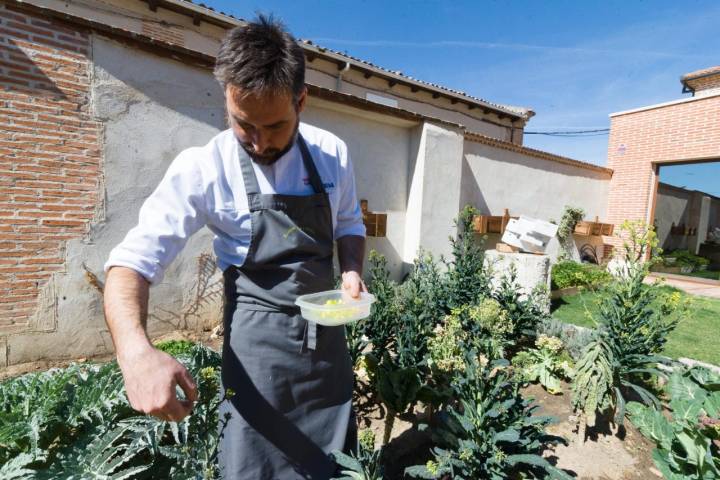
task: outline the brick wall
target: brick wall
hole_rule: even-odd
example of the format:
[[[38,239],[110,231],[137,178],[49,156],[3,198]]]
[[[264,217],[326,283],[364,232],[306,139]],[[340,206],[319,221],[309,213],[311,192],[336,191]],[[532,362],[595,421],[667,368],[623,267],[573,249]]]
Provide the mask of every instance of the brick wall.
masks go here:
[[[627,219],[648,219],[654,193],[655,177],[653,162],[662,163],[690,160],[720,158],[720,96],[714,96],[612,116],[608,150],[608,167],[614,171],[610,186],[608,205],[608,218],[613,223],[618,224]]]
[[[91,119],[89,112],[90,71],[90,40],[87,32],[51,19],[42,17],[9,3],[0,3],[0,332],[21,328],[29,322],[37,306],[39,293],[54,271],[63,270],[65,243],[70,239],[83,237],[95,213],[98,200],[100,169],[100,124]]]

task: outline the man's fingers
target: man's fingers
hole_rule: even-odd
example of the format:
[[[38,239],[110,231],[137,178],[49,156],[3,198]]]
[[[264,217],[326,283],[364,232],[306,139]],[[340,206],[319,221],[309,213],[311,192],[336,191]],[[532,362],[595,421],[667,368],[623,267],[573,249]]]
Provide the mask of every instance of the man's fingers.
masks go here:
[[[175,378],[179,385],[185,393],[186,397],[191,403],[196,401],[198,397],[197,387],[192,377],[188,371],[183,367],[181,368],[183,369],[176,373]]]
[[[348,292],[352,298],[357,298],[359,295],[360,289],[360,285],[358,280],[354,278],[351,279],[345,282],[345,285]]]
[[[172,398],[168,403],[163,410],[163,413],[167,415],[167,416],[170,421],[179,422],[189,414],[192,404],[186,401],[184,406],[177,398]]]

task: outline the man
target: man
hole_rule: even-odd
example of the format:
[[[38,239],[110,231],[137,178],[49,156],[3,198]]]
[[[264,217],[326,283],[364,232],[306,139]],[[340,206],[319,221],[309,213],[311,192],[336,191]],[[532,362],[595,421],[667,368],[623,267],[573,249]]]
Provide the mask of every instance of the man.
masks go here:
[[[224,336],[222,386],[237,393],[224,404],[219,415],[232,414],[221,441],[220,468],[225,479],[257,479],[330,478],[337,467],[327,454],[354,446],[355,428],[351,407],[352,370],[342,327],[319,327],[303,319],[294,303],[297,295],[333,289],[333,241],[337,243],[344,289],[355,298],[363,288],[361,277],[365,231],[355,192],[354,179],[345,144],[328,132],[300,123],[299,116],[306,103],[304,51],[279,23],[261,16],[257,21],[233,29],[222,42],[214,73],[224,89],[229,126],[206,145],[182,151],[171,165],[161,183],[141,207],[139,223],[111,253],[106,267],[105,312],[132,407],[165,420],[179,421],[189,414],[197,397],[196,384],[180,362],[152,347],[145,330],[149,285],[159,282],[164,271],[192,234],[205,225],[215,234],[214,247],[225,280]],[[188,400],[179,400],[174,393],[177,384],[185,391]]]

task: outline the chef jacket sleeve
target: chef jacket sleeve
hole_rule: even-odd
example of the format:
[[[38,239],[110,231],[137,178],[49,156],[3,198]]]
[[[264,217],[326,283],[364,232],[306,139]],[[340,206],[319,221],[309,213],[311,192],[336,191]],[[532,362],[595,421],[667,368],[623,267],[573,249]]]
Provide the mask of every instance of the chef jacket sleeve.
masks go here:
[[[140,209],[138,224],[128,232],[123,241],[112,250],[104,267],[106,272],[111,266],[121,266],[130,268],[138,272],[152,284],[157,284],[162,280],[165,270],[185,245],[190,236],[205,225],[206,213],[202,184],[202,175],[193,148],[182,152],[172,163],[160,183],[154,191],[145,201]]]
[[[340,168],[338,181],[339,191],[339,196],[336,229],[334,233],[335,239],[350,235],[365,236],[366,232],[359,203],[357,198],[353,166],[346,146],[344,142],[339,142],[338,147],[339,168]]]

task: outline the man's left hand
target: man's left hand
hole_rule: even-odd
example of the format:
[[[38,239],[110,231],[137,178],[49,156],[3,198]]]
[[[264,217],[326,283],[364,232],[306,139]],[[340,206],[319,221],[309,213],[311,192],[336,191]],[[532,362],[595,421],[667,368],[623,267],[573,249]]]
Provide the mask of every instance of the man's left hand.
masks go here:
[[[360,276],[357,272],[353,271],[349,271],[342,274],[342,290],[344,294],[348,294],[352,298],[357,300],[360,296],[360,292],[367,292],[365,285]]]

